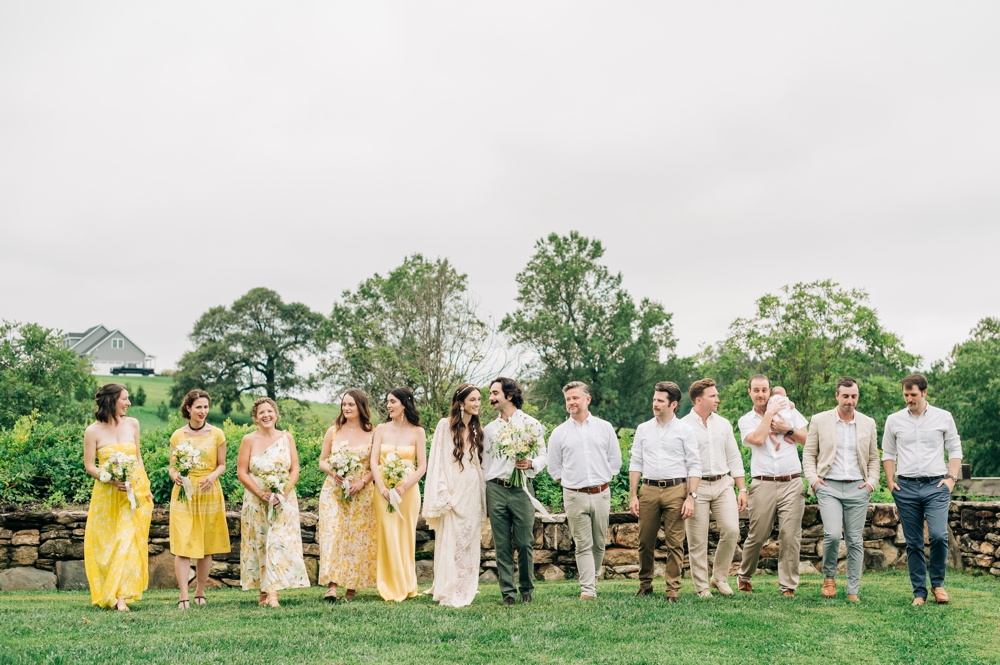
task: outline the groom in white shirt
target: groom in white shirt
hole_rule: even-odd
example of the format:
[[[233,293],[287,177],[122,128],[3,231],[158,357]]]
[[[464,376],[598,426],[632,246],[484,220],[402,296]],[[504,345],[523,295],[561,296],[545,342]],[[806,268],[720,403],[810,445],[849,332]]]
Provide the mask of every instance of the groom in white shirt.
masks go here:
[[[544,439],[540,441],[541,449],[537,457],[516,462],[505,456],[500,456],[494,449],[495,435],[507,421],[543,428],[538,421],[520,410],[523,403],[522,392],[515,380],[500,376],[491,383],[489,395],[490,402],[500,416],[484,428],[483,468],[488,512],[494,539],[499,583],[504,605],[513,605],[518,591],[522,603],[532,603],[534,570],[533,561],[534,522],[535,510],[528,492],[533,492],[531,479],[545,468],[547,459]],[[516,466],[524,472],[527,484],[523,487],[514,487],[508,481]],[[518,582],[515,587],[512,542],[517,551]]]

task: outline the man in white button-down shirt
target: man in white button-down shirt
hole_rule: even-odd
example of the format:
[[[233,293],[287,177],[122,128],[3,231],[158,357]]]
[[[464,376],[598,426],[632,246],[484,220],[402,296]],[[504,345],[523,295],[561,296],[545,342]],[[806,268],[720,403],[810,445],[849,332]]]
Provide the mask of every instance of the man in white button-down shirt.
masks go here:
[[[570,418],[551,432],[548,448],[548,468],[550,476],[562,485],[568,524],[575,543],[576,557],[582,600],[596,599],[596,579],[602,565],[609,519],[611,491],[610,482],[621,469],[622,457],[616,432],[610,423],[589,413],[591,397],[587,384],[575,380],[563,387],[566,408]]]
[[[695,431],[674,415],[681,398],[680,388],[673,382],[663,381],[656,384],[653,400],[654,418],[639,425],[634,434],[629,472],[630,486],[630,512],[639,518],[639,575],[640,585],[637,595],[651,595],[654,572],[654,554],[658,532],[662,522],[667,552],[665,576],[667,601],[677,602],[683,562],[684,523],[694,512],[701,469],[701,458]],[[641,482],[641,493],[637,494]]]
[[[778,577],[782,595],[792,597],[800,579],[798,573],[801,533],[801,524],[805,500],[805,488],[801,479],[801,467],[796,443],[805,443],[807,432],[807,421],[796,409],[792,411],[793,423],[785,422],[778,412],[785,406],[782,400],[769,403],[771,391],[769,379],[761,373],[750,378],[748,391],[755,407],[741,418],[738,424],[744,445],[752,448],[751,465],[752,482],[749,491],[750,526],[743,548],[743,557],[738,574],[738,590],[752,593],[751,579],[756,571],[762,547],[770,536],[775,515],[779,518],[779,537]],[[778,444],[773,443],[772,434],[778,439]]]
[[[695,430],[701,455],[702,473],[694,515],[685,522],[692,582],[699,597],[711,597],[710,586],[726,596],[734,594],[728,583],[729,571],[739,539],[739,512],[747,507],[747,491],[745,487],[745,471],[731,423],[717,413],[720,400],[715,381],[706,377],[691,384],[689,393],[694,409],[681,420]],[[710,518],[714,518],[719,530],[720,536],[714,560],[711,583],[708,578],[708,542]],[[734,485],[739,487],[738,497],[733,491]]]
[[[924,605],[927,596],[926,579],[929,572],[933,596],[938,603],[947,603],[950,598],[943,587],[948,553],[948,515],[952,490],[959,477],[963,453],[955,422],[950,413],[930,405],[926,402],[927,380],[922,374],[911,374],[902,380],[905,408],[887,417],[883,437],[883,462],[887,483],[894,497],[907,547],[907,562],[914,598],[913,605]],[[930,561],[925,560],[924,543],[924,523],[926,519],[930,549]],[[947,467],[944,458],[945,450],[948,456]]]
[[[837,408],[813,415],[803,453],[803,468],[811,490],[817,496],[824,529],[823,558],[822,568],[825,578],[820,592],[824,598],[836,597],[836,577],[841,536],[845,538],[847,550],[847,601],[858,601],[864,555],[863,532],[870,496],[879,482],[879,461],[877,431],[874,419],[856,411],[860,390],[857,381],[850,377],[842,377],[836,385]]]
[[[494,448],[494,440],[503,423],[510,422],[541,427],[539,422],[522,411],[523,399],[521,390],[515,380],[500,376],[490,386],[489,401],[500,415],[484,428],[483,472],[486,483],[487,508],[494,538],[499,583],[504,605],[514,605],[517,591],[523,604],[532,602],[534,573],[533,560],[533,533],[535,509],[527,492],[534,492],[531,480],[547,465],[544,439],[537,457],[516,462],[505,456],[500,456]],[[516,466],[523,471],[527,479],[525,487],[514,487],[508,481]],[[512,542],[518,553],[518,580],[515,586]]]

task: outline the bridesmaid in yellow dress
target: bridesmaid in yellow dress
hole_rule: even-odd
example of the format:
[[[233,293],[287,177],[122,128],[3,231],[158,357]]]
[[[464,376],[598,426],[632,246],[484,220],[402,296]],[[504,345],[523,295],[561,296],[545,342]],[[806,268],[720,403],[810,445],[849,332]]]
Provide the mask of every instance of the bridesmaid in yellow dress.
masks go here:
[[[386,404],[390,420],[375,429],[371,460],[375,483],[379,491],[375,496],[377,532],[377,588],[382,598],[388,601],[399,601],[417,596],[417,584],[415,566],[416,525],[420,509],[419,481],[426,469],[426,434],[421,426],[412,391],[404,386],[388,392]],[[390,491],[381,478],[380,467],[389,453],[395,453],[409,466],[414,469],[394,491],[400,496],[399,511],[388,513]]]
[[[205,422],[210,408],[210,398],[207,392],[193,389],[185,396],[180,411],[188,423],[174,432],[170,439],[171,453],[171,465],[168,472],[175,485],[172,491],[170,509],[170,551],[175,557],[175,571],[180,592],[179,609],[189,609],[188,593],[191,559],[196,559],[196,587],[194,602],[198,605],[206,605],[205,589],[212,563],[212,555],[231,552],[222,488],[218,479],[226,470],[226,443],[223,431]],[[180,500],[184,477],[175,467],[174,450],[182,443],[189,443],[201,452],[198,466],[187,473],[192,491],[185,501]]]
[[[329,587],[324,599],[331,601],[338,601],[337,586],[346,587],[345,599],[353,599],[356,590],[376,586],[376,531],[373,477],[370,466],[370,457],[373,441],[372,426],[367,397],[363,390],[352,389],[343,394],[339,414],[333,426],[329,428],[323,442],[319,465],[327,477],[320,495],[317,540],[320,547],[318,583]],[[362,457],[364,468],[358,478],[349,478],[348,502],[344,501],[343,479],[327,463],[334,443],[345,442]]]
[[[95,397],[97,407],[95,411],[96,422],[86,428],[84,440],[84,463],[87,473],[95,478],[85,531],[84,548],[85,567],[93,605],[129,612],[126,601],[140,600],[148,582],[148,539],[153,503],[149,482],[143,464],[139,445],[140,427],[137,419],[125,416],[130,403],[128,392],[122,384],[110,383],[100,387]],[[102,482],[100,468],[114,452],[136,457],[136,468],[130,482]],[[135,502],[134,509],[127,493],[131,488]]]
[[[259,606],[279,607],[277,591],[310,586],[303,558],[298,503],[294,489],[300,469],[293,435],[275,429],[279,416],[275,400],[265,397],[255,400],[250,415],[259,428],[242,439],[238,460],[238,477],[245,489],[241,519],[241,585],[244,590],[260,588]],[[269,491],[261,478],[266,474],[284,475],[286,483],[280,494]]]

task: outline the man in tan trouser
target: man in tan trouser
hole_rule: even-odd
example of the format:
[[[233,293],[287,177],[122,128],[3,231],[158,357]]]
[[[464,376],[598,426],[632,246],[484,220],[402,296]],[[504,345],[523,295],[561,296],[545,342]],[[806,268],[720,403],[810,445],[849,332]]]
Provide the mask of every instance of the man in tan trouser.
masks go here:
[[[776,513],[779,521],[779,558],[778,565],[779,583],[783,597],[792,597],[798,585],[798,572],[802,516],[804,511],[805,487],[801,478],[801,465],[796,444],[804,443],[807,436],[807,420],[796,410],[792,410],[793,423],[786,423],[777,412],[788,406],[780,400],[769,403],[770,383],[766,376],[759,374],[750,379],[748,391],[755,407],[738,421],[743,444],[752,448],[751,467],[752,482],[749,491],[750,527],[743,548],[743,558],[738,574],[738,587],[740,591],[752,592],[751,579],[757,568],[761,549],[770,535]],[[771,433],[777,436],[778,444],[774,443]]]
[[[623,461],[616,432],[610,423],[594,416],[588,411],[591,398],[588,386],[579,380],[564,385],[563,391],[569,419],[554,429],[550,437],[548,451],[548,472],[562,487],[568,524],[575,543],[576,557],[582,600],[593,600],[597,597],[596,581],[602,565],[610,510],[610,482],[619,472]]]
[[[653,400],[654,418],[639,425],[634,436],[629,470],[630,488],[630,512],[639,518],[639,596],[651,595],[654,572],[654,553],[660,524],[664,529],[667,552],[665,577],[667,601],[677,602],[683,562],[684,521],[693,514],[701,470],[700,454],[694,430],[675,416],[674,412],[681,398],[680,388],[674,382],[664,381],[656,384]],[[641,482],[641,493],[637,494]]]
[[[704,378],[691,384],[689,393],[694,409],[681,420],[693,428],[697,437],[701,456],[702,472],[694,515],[685,522],[692,582],[700,598],[711,597],[710,587],[717,589],[723,595],[729,596],[734,594],[728,583],[729,571],[739,539],[739,513],[747,507],[747,494],[744,467],[731,423],[716,413],[720,402],[715,380]],[[714,560],[711,583],[708,578],[708,548],[709,522],[713,517],[718,527],[720,536]],[[739,487],[739,495],[734,495],[733,486]]]

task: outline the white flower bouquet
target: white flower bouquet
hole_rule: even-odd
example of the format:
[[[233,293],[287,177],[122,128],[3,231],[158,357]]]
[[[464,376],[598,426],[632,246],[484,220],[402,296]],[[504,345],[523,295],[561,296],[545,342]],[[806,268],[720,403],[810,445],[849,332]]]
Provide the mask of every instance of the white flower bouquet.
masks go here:
[[[275,504],[284,505],[285,501],[283,493],[289,482],[289,471],[270,460],[263,460],[262,463],[251,464],[251,472],[256,478],[260,487],[272,493],[269,502],[268,519],[272,519]]]
[[[495,440],[495,448],[500,454],[516,462],[537,456],[541,449],[541,442],[545,432],[543,427],[539,424],[528,424],[524,425],[510,421],[506,423],[498,430]],[[515,468],[509,479],[510,486],[522,488],[525,484],[525,476],[523,470]]]
[[[182,443],[178,444],[174,450],[174,468],[180,473],[182,482],[178,499],[182,502],[186,502],[193,493],[193,486],[188,477],[190,471],[200,466],[202,451],[193,445],[190,439]]]
[[[362,477],[365,468],[360,451],[350,447],[347,442],[335,443],[327,462],[333,471],[343,479],[341,485],[341,499],[348,504],[352,499],[349,490],[352,481]]]
[[[133,455],[122,452],[114,452],[109,457],[99,468],[99,480],[104,483],[125,482],[126,492],[133,511],[135,510],[135,498],[131,483],[138,465],[137,458]]]
[[[399,503],[400,497],[395,488],[403,483],[412,470],[410,466],[395,453],[388,453],[385,458],[384,462],[380,465],[380,472],[384,483],[389,490],[390,498],[387,508],[388,513],[396,512]]]

